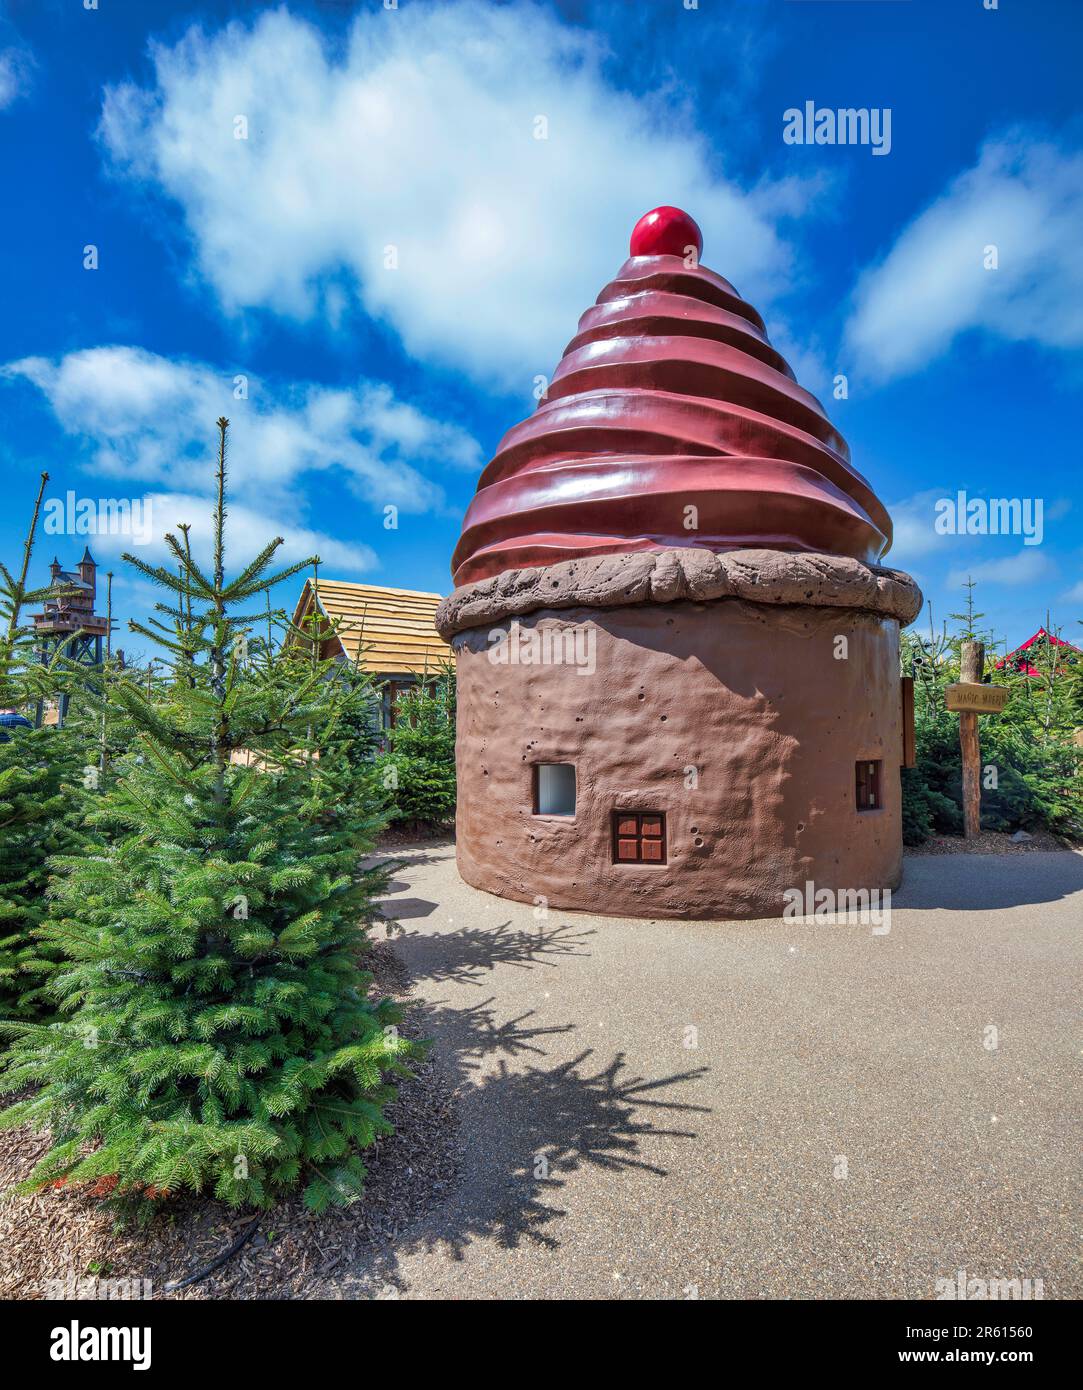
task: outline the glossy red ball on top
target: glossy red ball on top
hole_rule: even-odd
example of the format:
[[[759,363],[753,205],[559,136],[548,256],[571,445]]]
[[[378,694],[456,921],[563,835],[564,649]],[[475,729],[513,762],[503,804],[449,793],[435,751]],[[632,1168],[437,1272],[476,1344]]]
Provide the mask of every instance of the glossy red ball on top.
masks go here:
[[[654,209],[642,216],[634,227],[630,241],[630,255],[636,256],[674,255],[684,257],[690,245],[695,247],[697,262],[702,253],[702,234],[696,222],[689,214],[675,207],[665,205]]]

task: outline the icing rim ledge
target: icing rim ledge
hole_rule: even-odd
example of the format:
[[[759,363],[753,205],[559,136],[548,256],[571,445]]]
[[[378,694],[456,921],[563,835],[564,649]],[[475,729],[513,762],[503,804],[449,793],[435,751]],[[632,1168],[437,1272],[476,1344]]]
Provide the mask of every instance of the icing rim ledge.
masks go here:
[[[441,602],[434,619],[437,630],[446,641],[466,630],[544,609],[614,607],[648,603],[699,602],[732,599],[764,604],[855,609],[898,620],[903,627],[914,621],[924,600],[919,586],[906,572],[827,553],[745,549],[717,553],[701,548],[685,547],[570,559],[547,566],[514,569],[458,587]]]

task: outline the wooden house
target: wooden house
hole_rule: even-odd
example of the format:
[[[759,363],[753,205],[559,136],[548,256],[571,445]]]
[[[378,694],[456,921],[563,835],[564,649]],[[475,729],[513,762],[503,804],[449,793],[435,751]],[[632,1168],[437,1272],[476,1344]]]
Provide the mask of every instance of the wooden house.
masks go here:
[[[326,620],[328,632],[322,647],[322,656],[350,661],[357,668],[370,674],[381,686],[381,722],[384,729],[392,725],[394,701],[398,695],[424,678],[435,676],[451,661],[451,650],[435,630],[434,617],[441,594],[340,581],[307,579],[292,617],[296,626],[317,612]]]

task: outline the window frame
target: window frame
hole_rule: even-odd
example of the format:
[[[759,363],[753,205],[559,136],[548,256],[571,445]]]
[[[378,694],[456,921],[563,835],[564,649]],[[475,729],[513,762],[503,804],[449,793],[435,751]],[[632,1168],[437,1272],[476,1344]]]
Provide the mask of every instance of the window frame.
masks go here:
[[[572,762],[538,762],[531,764],[531,775],[532,781],[531,798],[532,815],[536,817],[556,818],[563,820],[574,820],[578,809],[578,778],[576,764]],[[569,767],[572,771],[572,808],[571,812],[555,811],[541,811],[540,806],[540,793],[541,771],[542,767]]]
[[[856,811],[861,814],[883,810],[883,759],[862,758],[855,761],[855,775],[854,786]]]
[[[610,834],[611,848],[611,861],[614,866],[661,867],[668,863],[668,842],[666,820],[666,813],[654,810],[613,810],[611,814]],[[637,848],[636,858],[621,857],[619,850],[621,841],[635,840]],[[642,852],[644,843],[660,845],[661,855],[657,858],[646,858]],[[658,835],[644,835],[643,821],[657,821],[660,827]],[[621,822],[626,823],[634,819],[636,828],[633,834],[621,830]]]

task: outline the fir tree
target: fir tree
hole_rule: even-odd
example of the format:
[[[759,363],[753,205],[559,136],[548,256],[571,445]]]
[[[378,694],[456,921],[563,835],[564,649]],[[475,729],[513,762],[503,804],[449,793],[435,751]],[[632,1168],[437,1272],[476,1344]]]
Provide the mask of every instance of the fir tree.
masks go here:
[[[75,850],[83,810],[81,783],[87,748],[76,730],[34,726],[38,705],[51,681],[40,665],[36,635],[22,618],[27,607],[64,592],[54,587],[31,589],[26,586],[47,475],[43,473],[24,547],[21,568],[17,578],[0,562],[0,706],[5,718],[0,734],[0,1017],[36,1018],[49,1010],[44,987],[61,954],[34,935],[44,920],[49,857]],[[54,669],[51,684],[62,682],[65,676]]]
[[[84,1183],[139,1204],[177,1190],[210,1191],[228,1204],[264,1207],[299,1185],[313,1210],[356,1199],[366,1175],[360,1152],[391,1128],[383,1112],[415,1046],[397,1036],[398,1013],[387,1000],[373,1001],[358,961],[386,872],[358,868],[381,822],[369,799],[371,770],[351,782],[336,759],[322,755],[357,696],[318,660],[305,663],[249,641],[255,619],[237,610],[304,566],[269,573],[277,539],[229,583],[224,568],[227,421],[220,420],[212,568],[206,574],[193,557],[187,534],[165,538],[177,569],[124,559],[169,594],[150,625],[130,624],[167,651],[165,679],[117,675],[110,696],[139,733],[99,801],[93,820],[119,831],[94,854],[61,860],[48,934],[68,958],[53,984],[66,1018],[48,1027],[17,1027],[2,1086],[4,1092],[41,1088],[0,1116],[3,1126],[30,1122],[52,1128],[52,1146],[24,1186],[28,1190],[50,1182]]]
[[[974,609],[974,591],[977,583],[969,575],[963,586],[966,590],[965,610],[961,612],[951,613],[950,617],[960,624],[961,630],[957,635],[957,641],[970,640],[986,641],[991,635],[977,628],[978,622],[987,615]]]
[[[439,827],[454,818],[456,801],[455,735],[455,677],[453,669],[448,666],[437,679],[425,680],[399,696],[395,704],[395,721],[388,735],[389,748],[380,759],[384,784],[393,799],[392,819],[416,827]]]
[[[984,720],[981,731],[983,764],[982,821],[985,829],[1001,831],[1043,828],[1077,837],[1083,830],[1083,749],[1076,743],[1077,718],[1071,664],[1074,658],[1063,646],[1042,639],[1018,659],[998,665],[990,658],[994,680],[1012,692],[1003,713]],[[960,678],[960,645],[966,638],[984,640],[990,654],[1006,646],[977,625],[984,615],[974,609],[974,582],[968,582],[965,611],[951,615],[962,628],[954,635],[934,628],[931,611],[928,639],[911,632],[902,633],[903,664],[915,678],[916,764],[902,770],[904,842],[917,845],[934,831],[956,835],[962,828],[962,777],[957,716],[946,710],[945,688]],[[1059,635],[1047,614],[1045,632]]]

